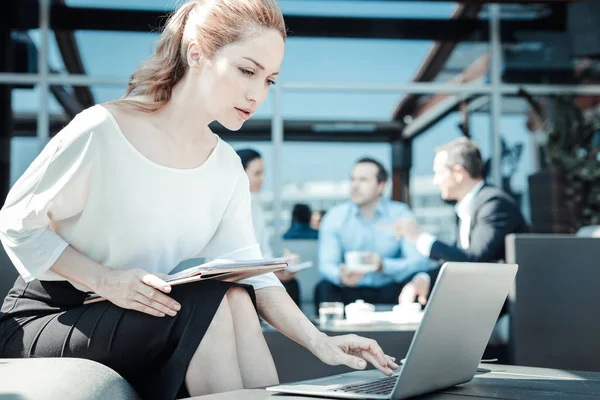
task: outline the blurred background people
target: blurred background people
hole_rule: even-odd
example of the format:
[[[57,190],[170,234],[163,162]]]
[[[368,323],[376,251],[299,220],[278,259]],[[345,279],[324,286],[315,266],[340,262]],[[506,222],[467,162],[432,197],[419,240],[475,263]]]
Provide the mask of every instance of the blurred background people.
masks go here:
[[[304,204],[296,204],[292,210],[291,227],[283,234],[283,239],[287,240],[294,239],[318,239],[318,230],[314,229],[310,225],[313,213],[308,205]]]
[[[263,185],[264,179],[264,164],[260,153],[253,149],[241,149],[236,152],[240,159],[248,177],[250,190],[252,197],[251,203],[252,217],[255,235],[265,258],[270,258],[274,257],[269,236],[267,235],[264,215],[264,211],[261,204],[259,194]],[[290,296],[299,307],[300,305],[300,293],[298,281],[294,278],[296,274],[284,270],[275,273],[282,283]],[[283,255],[292,257],[294,255],[287,253]],[[295,257],[295,262],[299,261],[299,257]]]
[[[322,219],[325,214],[325,210],[322,210],[318,211],[313,211],[311,215],[310,224],[311,228],[318,231],[319,230]]]
[[[381,198],[388,178],[387,172],[380,162],[371,158],[362,158],[355,163],[351,173],[351,201],[343,203],[329,210],[323,220],[319,234],[319,267],[322,278],[316,289],[315,300],[317,308],[320,302],[338,301],[347,304],[359,299],[372,303],[394,304],[406,283],[418,272],[426,271],[431,264],[429,260],[418,252],[413,244],[405,239],[396,240],[394,230],[390,228],[396,220],[414,217],[407,204]],[[352,251],[366,252],[363,263],[377,266],[373,272],[358,272],[348,264],[348,253]]]
[[[433,167],[434,173],[434,184],[438,186],[443,200],[457,200],[455,211],[458,217],[458,241],[454,244],[448,244],[436,239],[433,235],[423,231],[415,219],[411,217],[398,219],[395,224],[397,236],[413,244],[422,255],[441,263],[448,261],[471,262],[499,262],[505,258],[505,236],[511,233],[528,233],[529,228],[517,204],[512,197],[500,189],[486,183],[484,179],[484,163],[479,149],[475,143],[465,137],[460,137],[436,149]],[[429,294],[430,286],[422,275],[417,286],[404,288],[408,293],[403,294],[401,301],[411,301],[420,296],[421,300]],[[436,269],[433,275],[435,279]]]

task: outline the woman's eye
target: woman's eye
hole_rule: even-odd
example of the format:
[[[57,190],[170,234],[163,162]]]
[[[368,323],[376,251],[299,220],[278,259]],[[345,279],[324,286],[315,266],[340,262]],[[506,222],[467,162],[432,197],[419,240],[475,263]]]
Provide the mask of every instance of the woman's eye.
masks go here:
[[[277,83],[273,80],[269,80],[268,78],[267,83],[270,87],[271,86],[275,85]]]
[[[242,68],[240,68],[240,71],[245,75],[250,76],[254,75],[254,72],[250,70]]]

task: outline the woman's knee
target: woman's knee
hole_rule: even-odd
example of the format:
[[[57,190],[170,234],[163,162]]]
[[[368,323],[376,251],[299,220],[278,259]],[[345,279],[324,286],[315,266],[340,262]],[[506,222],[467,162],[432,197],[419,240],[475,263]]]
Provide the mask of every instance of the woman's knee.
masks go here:
[[[246,333],[248,333],[255,329],[262,334],[262,331],[257,313],[251,298],[247,290],[241,287],[233,287],[228,291],[226,296],[231,309],[231,315],[232,313],[234,327],[238,324],[242,324]]]
[[[254,320],[258,323],[258,316],[254,304],[250,295],[246,289],[241,287],[234,287],[229,289],[226,295],[226,297],[228,300],[234,320],[240,316]]]
[[[242,287],[237,286],[230,288],[227,292],[225,297],[226,297],[233,308],[235,306],[240,307],[250,307],[254,308],[251,297],[246,289]]]
[[[215,333],[220,336],[227,335],[234,333],[233,326],[233,318],[230,305],[230,302],[227,296],[223,296],[223,298],[212,320],[207,332],[211,332]]]

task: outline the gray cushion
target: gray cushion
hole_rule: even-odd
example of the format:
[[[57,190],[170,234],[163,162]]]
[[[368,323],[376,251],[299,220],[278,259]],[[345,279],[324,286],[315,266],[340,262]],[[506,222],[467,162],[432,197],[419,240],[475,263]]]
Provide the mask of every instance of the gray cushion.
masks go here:
[[[0,400],[22,400],[39,399],[58,400],[71,399],[75,400],[80,399],[92,400],[107,399],[123,400],[128,399],[139,399],[138,395],[127,381],[111,369],[99,363],[88,360],[72,358],[38,358],[34,359],[0,359]],[[0,301],[2,301],[12,286],[18,273],[3,249],[0,245]]]
[[[62,400],[66,399],[75,400],[93,400],[106,399],[117,400],[140,399],[129,383],[113,370],[99,363],[90,360],[70,358],[38,358],[34,359],[0,359],[0,400],[31,400],[35,399],[54,400]]]

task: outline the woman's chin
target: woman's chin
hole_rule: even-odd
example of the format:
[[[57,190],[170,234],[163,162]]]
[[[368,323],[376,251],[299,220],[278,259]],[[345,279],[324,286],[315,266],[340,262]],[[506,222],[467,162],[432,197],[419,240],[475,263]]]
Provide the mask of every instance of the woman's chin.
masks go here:
[[[228,119],[226,120],[217,120],[222,126],[231,131],[237,131],[241,129],[245,121],[239,120],[241,119],[233,120]]]

